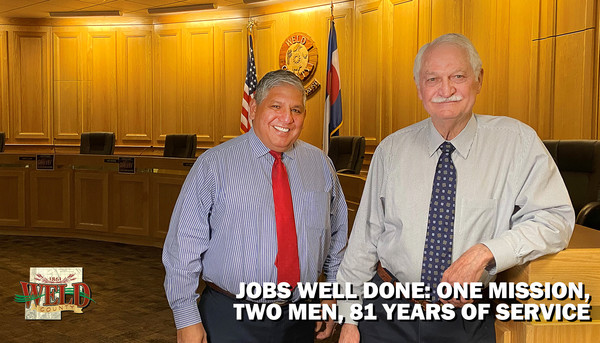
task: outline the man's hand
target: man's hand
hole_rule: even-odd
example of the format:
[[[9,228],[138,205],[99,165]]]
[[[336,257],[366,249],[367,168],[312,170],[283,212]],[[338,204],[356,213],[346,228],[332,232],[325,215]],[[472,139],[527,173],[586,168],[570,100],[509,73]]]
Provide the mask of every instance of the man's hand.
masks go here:
[[[202,323],[197,324],[193,325],[177,330],[177,343],[207,343],[207,339],[205,330]]]
[[[464,253],[446,269],[442,277],[441,282],[449,282],[452,286],[455,282],[459,283],[479,282],[485,268],[494,258],[490,250],[484,244],[477,244]],[[467,300],[462,297],[459,299],[440,300],[444,303],[449,303],[457,307],[461,307],[466,304],[474,301],[472,300]]]
[[[317,322],[315,328],[315,332],[318,332],[316,337],[319,341],[327,338],[331,336],[334,331],[336,325],[333,318],[329,318],[329,319],[325,321],[321,321]],[[336,304],[336,300],[332,299],[322,300],[320,305],[326,305],[332,308]]]
[[[344,324],[341,331],[340,336],[338,343],[358,343],[360,340],[360,334],[357,325],[351,324]]]

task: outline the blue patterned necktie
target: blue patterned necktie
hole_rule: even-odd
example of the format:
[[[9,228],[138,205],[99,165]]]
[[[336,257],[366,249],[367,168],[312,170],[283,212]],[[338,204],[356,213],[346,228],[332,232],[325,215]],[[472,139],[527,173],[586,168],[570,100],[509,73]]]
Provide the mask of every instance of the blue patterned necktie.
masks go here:
[[[452,257],[453,230],[455,215],[456,177],[456,172],[452,160],[451,155],[455,148],[450,142],[445,142],[440,145],[441,154],[437,164],[433,185],[428,218],[428,224],[424,252],[421,276],[421,281],[430,286],[431,290],[431,301],[436,302],[439,300],[436,289],[441,280],[443,272],[450,266]]]

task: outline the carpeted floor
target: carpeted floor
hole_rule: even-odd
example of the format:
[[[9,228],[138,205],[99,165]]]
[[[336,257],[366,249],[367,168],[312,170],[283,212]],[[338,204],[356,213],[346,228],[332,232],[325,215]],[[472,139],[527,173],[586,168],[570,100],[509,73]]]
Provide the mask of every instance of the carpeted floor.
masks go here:
[[[0,305],[2,313],[0,317],[0,342],[175,342],[176,333],[171,312],[164,294],[163,284],[164,270],[161,261],[161,249],[155,248],[78,239],[14,236],[0,235]],[[61,321],[25,321],[24,316],[24,305],[13,301],[14,294],[22,294],[20,281],[29,281],[29,267],[83,267],[84,282],[88,284],[92,291],[92,298],[96,301],[83,310],[82,314],[63,312]],[[324,342],[336,342],[337,338],[333,337]]]

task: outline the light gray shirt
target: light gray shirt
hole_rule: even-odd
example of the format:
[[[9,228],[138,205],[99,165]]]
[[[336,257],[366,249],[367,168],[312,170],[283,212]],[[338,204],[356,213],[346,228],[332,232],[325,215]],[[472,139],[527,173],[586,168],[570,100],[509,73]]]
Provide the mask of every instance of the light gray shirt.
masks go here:
[[[451,142],[456,149],[451,155],[457,172],[455,216],[452,262],[458,259],[466,250],[479,243],[485,244],[491,251],[495,260],[495,267],[483,275],[481,281],[488,283],[497,273],[547,254],[558,252],[567,246],[574,226],[575,216],[568,193],[554,161],[533,129],[514,119],[504,117],[473,115],[464,129]],[[370,166],[366,183],[345,256],[337,276],[338,283],[354,283],[354,293],[362,295],[362,285],[374,276],[377,260],[402,282],[420,282],[420,277],[432,185],[437,162],[441,153],[438,148],[444,139],[435,128],[430,118],[395,132],[384,139],[377,147]],[[358,301],[338,301],[341,313],[349,323],[350,304]]]

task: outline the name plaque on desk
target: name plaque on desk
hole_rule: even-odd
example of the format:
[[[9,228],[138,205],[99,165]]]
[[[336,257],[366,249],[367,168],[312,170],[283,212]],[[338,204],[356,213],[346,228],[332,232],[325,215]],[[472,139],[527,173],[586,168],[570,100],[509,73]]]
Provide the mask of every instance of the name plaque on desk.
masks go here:
[[[118,166],[119,164],[118,171],[119,173],[132,174],[136,173],[135,172],[135,161],[134,157],[119,157],[118,160]]]
[[[54,155],[52,154],[39,154],[37,155],[36,156],[36,169],[39,170],[54,170]]]

